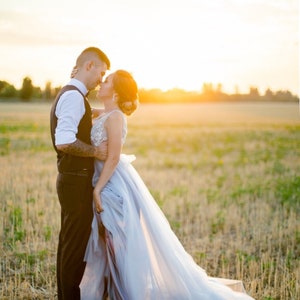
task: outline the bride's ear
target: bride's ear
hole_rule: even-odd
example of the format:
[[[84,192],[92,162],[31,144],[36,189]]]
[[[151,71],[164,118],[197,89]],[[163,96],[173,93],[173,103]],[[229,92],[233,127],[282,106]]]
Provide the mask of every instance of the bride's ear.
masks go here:
[[[117,93],[113,93],[113,99],[112,97],[113,102],[117,103],[119,99],[119,97]]]

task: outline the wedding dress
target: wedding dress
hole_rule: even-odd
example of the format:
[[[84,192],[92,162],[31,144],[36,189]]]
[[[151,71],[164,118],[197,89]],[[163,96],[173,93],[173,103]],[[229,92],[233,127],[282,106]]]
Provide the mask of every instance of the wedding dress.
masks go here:
[[[168,222],[135,169],[131,164],[132,156],[121,155],[120,160],[114,173],[101,193],[102,206],[104,210],[100,215],[95,213],[92,225],[92,230],[86,251],[85,259],[87,263],[84,275],[80,285],[81,293],[81,299],[86,300],[102,299],[106,283],[110,300],[198,300],[239,299],[248,300],[253,299],[244,292],[242,281],[226,280],[209,277],[204,270],[197,265],[192,258],[184,249],[182,245],[170,227]],[[111,113],[122,113],[118,109],[98,117],[94,123],[91,133],[92,144],[96,146],[108,138],[104,124]],[[96,159],[93,182],[95,186],[104,163]],[[126,116],[123,116],[123,136],[122,143],[124,143],[127,132]],[[98,222],[102,222],[105,228],[105,237],[103,238],[99,235]]]

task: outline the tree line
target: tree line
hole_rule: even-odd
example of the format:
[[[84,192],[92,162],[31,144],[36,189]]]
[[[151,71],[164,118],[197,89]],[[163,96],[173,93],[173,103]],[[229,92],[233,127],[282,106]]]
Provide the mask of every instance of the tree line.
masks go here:
[[[234,94],[228,94],[223,92],[221,83],[215,86],[211,83],[203,83],[201,91],[188,91],[181,89],[175,88],[167,91],[163,91],[159,89],[139,89],[139,99],[141,103],[179,103],[183,102],[187,103],[210,102],[235,101],[265,101],[288,102],[299,102],[299,97],[286,90],[271,91],[271,89],[268,89],[261,95],[257,87],[250,86],[248,93],[239,93],[238,88],[237,88]],[[6,81],[0,81],[0,97],[1,101],[16,101],[31,102],[35,101],[44,102],[52,102],[58,92],[61,88],[61,86],[53,87],[50,81],[46,82],[45,87],[43,88],[33,85],[31,78],[27,76],[23,80],[22,85],[20,89],[16,89],[14,85]],[[89,99],[96,100],[96,91],[91,91],[89,95]]]

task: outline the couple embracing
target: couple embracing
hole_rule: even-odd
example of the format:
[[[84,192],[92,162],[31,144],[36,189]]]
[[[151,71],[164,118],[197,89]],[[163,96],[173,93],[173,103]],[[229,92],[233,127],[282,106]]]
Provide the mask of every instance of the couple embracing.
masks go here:
[[[151,195],[137,172],[131,164],[131,157],[121,154],[127,133],[127,116],[134,112],[138,103],[138,87],[131,74],[123,70],[117,70],[103,79],[110,66],[110,61],[104,52],[95,47],[88,47],[77,57],[76,70],[72,72],[72,79],[58,94],[52,106],[50,117],[51,134],[54,148],[57,153],[57,161],[58,173],[56,186],[61,209],[61,227],[59,237],[57,256],[57,280],[59,300],[94,300],[98,299],[123,300],[158,300],[243,299],[248,300],[253,299],[245,293],[241,281],[234,281],[236,289],[228,287],[233,281],[210,277],[194,261],[184,248],[170,227],[169,223]],[[103,102],[104,109],[91,109],[86,94],[99,85],[97,98]]]

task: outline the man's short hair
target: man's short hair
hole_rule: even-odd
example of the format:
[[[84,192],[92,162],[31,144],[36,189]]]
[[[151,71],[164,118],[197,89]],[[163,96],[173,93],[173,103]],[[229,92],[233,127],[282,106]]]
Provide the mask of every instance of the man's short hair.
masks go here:
[[[82,65],[85,61],[93,59],[95,56],[99,59],[105,63],[106,63],[108,71],[110,68],[110,61],[107,56],[103,51],[96,47],[89,47],[85,49],[84,49],[78,57],[76,61],[76,66],[78,66]]]

